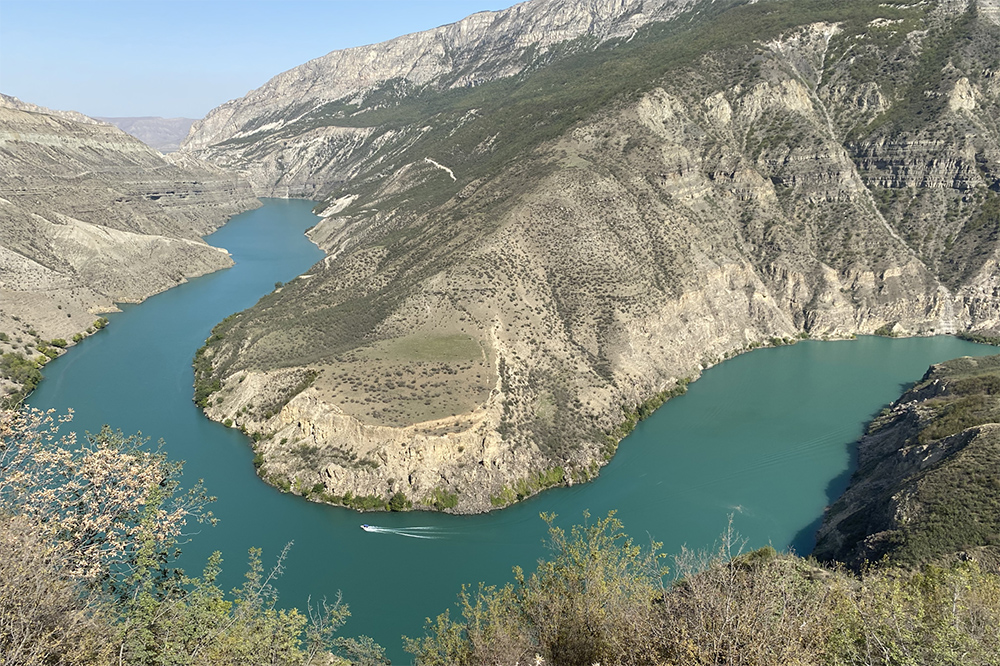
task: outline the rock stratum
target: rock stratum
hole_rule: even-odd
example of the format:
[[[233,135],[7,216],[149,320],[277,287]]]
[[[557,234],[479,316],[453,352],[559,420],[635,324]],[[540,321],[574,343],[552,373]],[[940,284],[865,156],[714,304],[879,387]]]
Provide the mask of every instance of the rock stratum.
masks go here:
[[[0,330],[7,339],[0,341],[0,352],[34,357],[39,342],[86,335],[100,313],[116,310],[115,302],[137,302],[190,278],[226,267],[232,263],[227,253],[200,240],[235,214],[259,205],[248,185],[236,176],[187,155],[170,160],[120,130],[77,113],[52,111],[5,96],[0,99]],[[5,392],[16,388],[9,378],[1,381]]]
[[[381,45],[334,53],[280,75],[259,90],[219,108],[194,128],[182,150],[244,174],[258,193],[314,197],[324,219],[309,234],[329,255],[308,273],[219,325],[196,360],[197,399],[211,417],[242,427],[255,438],[261,476],[297,493],[361,508],[385,507],[391,497],[420,506],[468,512],[503,506],[552,484],[585,481],[597,473],[631,425],[713,363],[758,345],[877,332],[915,335],[995,328],[1000,317],[1000,31],[996,1],[962,2],[619,2],[538,0]]]

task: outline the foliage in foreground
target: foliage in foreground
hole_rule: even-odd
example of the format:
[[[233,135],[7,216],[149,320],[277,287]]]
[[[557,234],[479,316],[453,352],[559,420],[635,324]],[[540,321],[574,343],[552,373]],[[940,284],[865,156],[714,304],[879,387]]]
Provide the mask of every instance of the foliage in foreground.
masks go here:
[[[335,634],[350,614],[339,598],[332,604],[323,601],[302,611],[278,609],[275,581],[280,574],[287,549],[268,573],[262,565],[260,550],[252,549],[245,584],[228,594],[217,585],[223,559],[217,552],[210,558],[201,577],[191,578],[172,567],[187,519],[211,519],[203,507],[210,499],[199,486],[185,493],[179,489],[180,464],[169,462],[161,451],[148,449],[145,440],[106,428],[79,443],[74,433],[59,435],[59,425],[70,419],[34,411],[0,412],[0,664],[281,664],[296,665],[337,663],[342,657],[361,664],[385,663],[382,649],[369,639],[340,639]]]
[[[869,569],[861,577],[767,548],[744,554],[730,528],[716,552],[700,555],[684,550],[676,559],[673,583],[664,585],[657,544],[640,549],[623,533],[621,523],[611,514],[593,524],[574,528],[568,536],[549,521],[549,545],[554,555],[527,578],[515,568],[516,584],[461,590],[457,620],[448,611],[427,623],[425,637],[406,641],[418,665],[541,663],[573,665],[607,664],[746,665],[800,664],[835,665],[860,664],[1000,664],[1000,575],[982,570],[975,562],[962,562],[947,568],[929,566],[919,570],[887,567]]]

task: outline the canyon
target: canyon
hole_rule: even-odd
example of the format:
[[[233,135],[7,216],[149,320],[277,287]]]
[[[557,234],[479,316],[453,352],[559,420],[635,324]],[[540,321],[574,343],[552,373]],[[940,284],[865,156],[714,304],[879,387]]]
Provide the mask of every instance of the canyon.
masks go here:
[[[101,314],[117,310],[116,303],[135,303],[193,277],[232,265],[227,252],[209,246],[200,238],[223,224],[230,216],[260,205],[250,189],[239,177],[189,156],[166,157],[116,128],[74,112],[51,111],[4,95],[0,100],[0,328],[6,339],[0,341],[0,353],[35,358],[39,344],[58,353],[95,330]],[[19,391],[18,382],[0,378],[4,394]],[[53,339],[62,341],[62,347],[44,345]]]
[[[994,0],[911,5],[862,2],[756,3],[530,2],[380,45],[336,52],[290,71],[197,122],[181,150],[242,174],[259,194],[315,198],[323,219],[309,234],[328,256],[305,274],[219,326],[196,361],[201,404],[211,418],[232,423],[254,437],[262,475],[276,485],[322,500],[383,506],[398,493],[417,505],[471,513],[509,504],[552,484],[583,482],[598,473],[632,423],[714,363],[760,345],[862,334],[919,335],[992,330],[1000,317],[998,258],[1000,227],[1000,32]],[[495,41],[511,31],[522,36],[510,61],[495,58]]]

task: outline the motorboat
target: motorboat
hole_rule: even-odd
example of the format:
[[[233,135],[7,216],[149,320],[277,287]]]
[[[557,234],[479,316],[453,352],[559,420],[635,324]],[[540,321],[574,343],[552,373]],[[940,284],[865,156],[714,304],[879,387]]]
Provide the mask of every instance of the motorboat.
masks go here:
[[[366,524],[362,524],[361,527],[364,531],[372,532],[376,531],[376,527]]]

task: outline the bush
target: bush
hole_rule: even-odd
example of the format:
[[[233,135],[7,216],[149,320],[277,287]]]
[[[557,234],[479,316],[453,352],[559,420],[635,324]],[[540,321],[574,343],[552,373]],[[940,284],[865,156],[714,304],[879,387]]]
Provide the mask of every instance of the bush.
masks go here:
[[[36,362],[17,352],[9,352],[0,356],[0,376],[8,379],[17,384],[22,385],[21,389],[5,397],[0,408],[11,408],[19,404],[37,385],[42,380],[42,375]]]
[[[216,584],[223,560],[218,552],[210,557],[201,578],[187,578],[171,567],[178,538],[188,518],[212,518],[203,508],[209,499],[200,487],[181,493],[177,480],[182,468],[137,437],[127,437],[106,427],[80,444],[73,435],[59,435],[59,425],[70,419],[36,411],[4,412],[0,421],[0,659],[5,664],[120,664],[141,665],[288,664],[332,663],[336,651],[341,657],[368,664],[387,664],[382,649],[369,639],[343,639],[334,635],[350,614],[341,600],[308,604],[306,612],[278,609],[274,582],[281,573],[290,543],[266,576],[259,549],[251,549],[245,584],[227,595]]]
[[[451,493],[440,488],[434,488],[430,498],[426,503],[432,506],[439,511],[455,508],[458,503],[458,497],[457,493]]]
[[[498,587],[463,588],[459,596],[459,619],[446,612],[426,622],[424,638],[404,640],[419,666],[525,663],[577,664],[726,664],[730,666],[770,666],[774,664],[883,664],[996,664],[1000,648],[1000,576],[983,571],[974,561],[917,570],[883,567],[870,569],[859,578],[768,547],[743,554],[743,541],[729,528],[713,552],[699,553],[683,550],[677,557],[673,585],[663,586],[658,544],[640,550],[621,532],[621,525],[611,514],[595,524],[573,528],[569,536],[553,526],[548,515],[550,560],[539,562],[537,571],[527,578],[515,567],[516,584]]]
[[[460,595],[461,621],[453,621],[447,612],[426,625],[428,634],[422,639],[405,639],[407,651],[415,655],[417,664],[533,663],[533,656],[540,655],[548,664],[653,663],[658,625],[654,600],[662,598],[661,576],[665,573],[656,544],[646,551],[633,544],[612,512],[592,525],[574,527],[568,535],[553,524],[554,516],[542,514],[549,526],[548,546],[554,554],[552,560],[539,562],[537,571],[527,578],[519,568],[514,569],[516,584],[497,588],[480,585],[476,593],[464,588]]]
[[[30,664],[55,663],[68,665],[111,662],[110,646],[113,638],[109,605],[98,596],[83,594],[83,586],[67,572],[68,564],[63,558],[61,550],[52,548],[39,527],[24,517],[0,514],[0,651],[6,664]]]
[[[408,509],[412,508],[412,502],[408,500],[405,494],[401,492],[396,492],[390,499],[388,503],[388,509],[395,512],[408,510]]]

